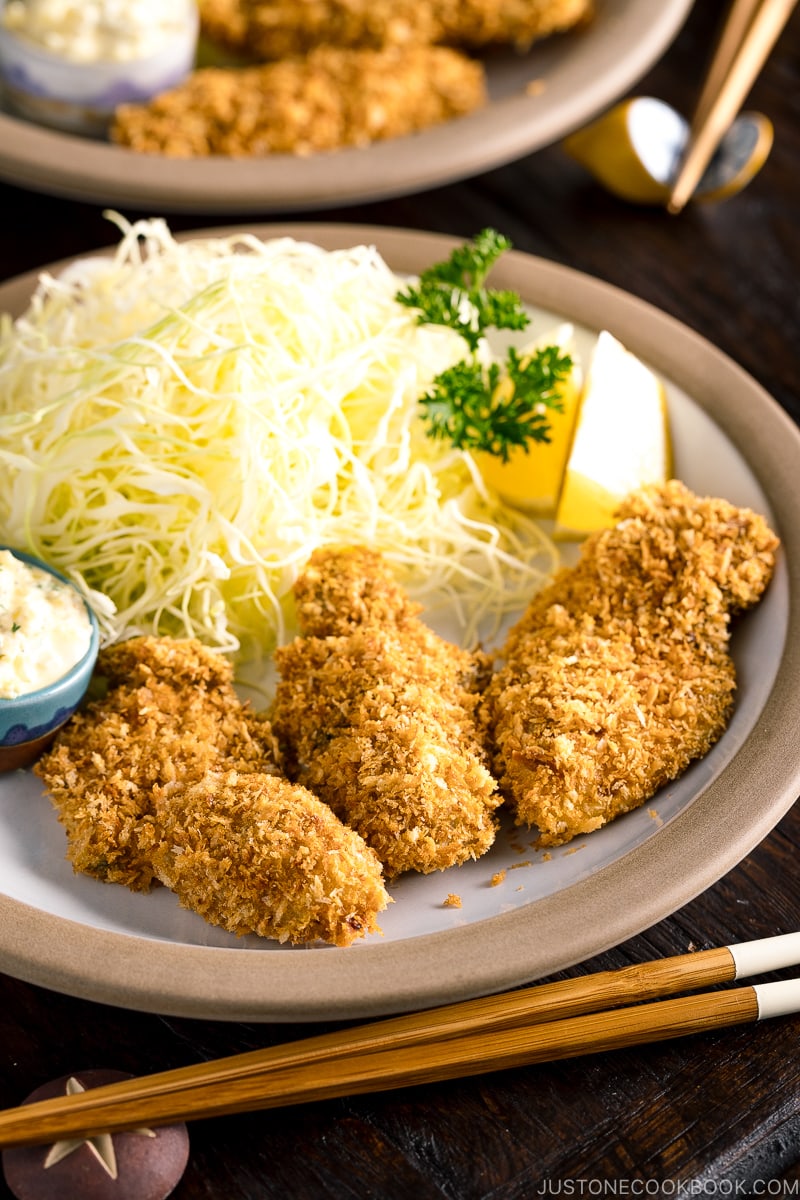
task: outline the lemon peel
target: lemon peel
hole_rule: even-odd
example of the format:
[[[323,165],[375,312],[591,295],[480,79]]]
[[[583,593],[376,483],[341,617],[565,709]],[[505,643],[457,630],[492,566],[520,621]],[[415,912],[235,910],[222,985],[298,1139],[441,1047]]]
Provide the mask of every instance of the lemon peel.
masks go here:
[[[599,334],[587,371],[555,519],[554,537],[564,539],[578,539],[614,523],[617,506],[626,494],[648,484],[667,480],[672,462],[666,394],[662,381],[607,330]]]

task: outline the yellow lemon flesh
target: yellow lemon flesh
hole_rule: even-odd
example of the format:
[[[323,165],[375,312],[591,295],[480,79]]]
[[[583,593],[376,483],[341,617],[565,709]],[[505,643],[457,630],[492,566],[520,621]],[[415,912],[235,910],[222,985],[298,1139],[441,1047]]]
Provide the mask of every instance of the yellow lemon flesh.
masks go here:
[[[619,501],[629,492],[649,483],[664,482],[671,470],[671,451],[665,391],[659,378],[607,331],[603,331],[598,337],[589,366],[556,513],[554,535],[563,539],[576,539],[613,524]]]
[[[550,335],[539,339],[526,349],[532,351],[542,346],[554,344],[571,356],[574,366],[558,387],[557,395],[563,410],[547,409],[551,440],[547,443],[530,442],[527,448],[515,447],[511,451],[505,464],[499,456],[476,452],[474,458],[484,480],[504,501],[537,516],[550,517],[554,515],[571,441],[582,383],[582,374],[573,342],[573,326],[562,325]]]

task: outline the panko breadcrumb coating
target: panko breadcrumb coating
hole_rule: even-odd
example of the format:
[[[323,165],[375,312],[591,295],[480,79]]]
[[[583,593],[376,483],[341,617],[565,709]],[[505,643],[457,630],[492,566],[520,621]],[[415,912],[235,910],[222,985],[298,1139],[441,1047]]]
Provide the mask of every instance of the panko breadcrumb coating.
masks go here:
[[[236,157],[276,154],[304,155],[403,136],[476,110],[486,102],[485,76],[482,65],[447,47],[413,46],[370,50],[345,50],[323,45],[305,57],[240,68],[208,67],[196,70],[186,81],[145,104],[118,106],[110,132],[113,141],[138,151],[181,157],[224,155]]]
[[[346,635],[367,624],[380,626],[408,624],[416,634],[419,623],[413,620],[422,610],[422,606],[410,599],[395,577],[389,565],[382,556],[364,547],[320,548],[313,553],[293,587],[297,625],[304,635],[318,637]],[[471,662],[470,656],[457,649],[456,653],[464,664]]]
[[[479,658],[438,638],[415,617],[416,610],[392,581],[380,556],[364,550],[343,549],[316,552],[297,587],[299,623],[316,631],[276,651],[280,677],[271,714],[273,729],[286,752],[288,772],[322,798],[375,849],[389,878],[407,871],[432,872],[478,857],[491,847],[496,831],[495,810],[500,802],[474,719],[479,694],[474,690],[484,665]],[[351,632],[323,633],[326,628]]]
[[[349,634],[366,627],[397,631],[402,638],[410,656],[433,673],[430,678],[442,685],[456,687],[449,697],[472,713],[475,701],[471,694],[481,691],[491,671],[491,657],[480,650],[469,651],[442,639],[418,618],[423,606],[411,599],[397,580],[387,561],[377,552],[362,546],[320,548],[313,553],[293,587],[297,625],[302,635],[322,638]]]
[[[376,929],[376,916],[388,903],[379,861],[358,835],[345,827],[323,803],[282,777],[271,726],[240,701],[232,685],[232,668],[223,656],[192,639],[141,637],[101,651],[97,668],[109,685],[108,693],[71,719],[36,767],[67,830],[68,856],[76,870],[141,891],[160,881],[173,889],[184,906],[195,909],[212,922],[238,934],[254,933],[296,943],[323,939],[341,947]]]
[[[353,48],[379,48],[392,45],[444,43],[476,49],[497,43],[526,48],[535,41],[555,33],[565,31],[592,18],[594,7],[593,0],[304,0],[299,4],[294,0],[201,0],[201,19],[204,32],[213,41],[229,49],[262,59],[274,59],[305,54],[322,44]]]
[[[255,773],[239,775],[235,771],[224,774],[213,772],[186,786],[179,783],[156,789],[156,809],[161,841],[151,856],[157,877],[177,895],[181,904],[237,935],[253,933],[285,942],[302,943],[319,940],[342,947],[378,929],[376,916],[389,902],[377,856],[355,832],[343,826],[326,805],[303,788],[270,775]]]
[[[559,845],[637,807],[709,750],[723,732],[730,717],[736,683],[729,647],[731,615],[757,603],[773,572],[778,540],[761,516],[720,499],[697,497],[678,481],[634,493],[621,505],[616,526],[587,538],[577,567],[565,569],[535,598],[509,636],[504,651],[505,663],[487,689],[482,711],[495,745],[494,768],[521,824],[539,826],[539,845]]]
[[[195,640],[148,637],[132,639],[101,650],[95,674],[108,683],[108,695],[93,701],[73,716],[34,768],[45,784],[67,833],[68,855],[76,871],[145,891],[154,879],[150,854],[158,838],[154,823],[154,788],[179,780],[202,778],[210,768],[279,773],[277,750],[269,723],[242,705],[234,689],[232,667],[224,657]]]

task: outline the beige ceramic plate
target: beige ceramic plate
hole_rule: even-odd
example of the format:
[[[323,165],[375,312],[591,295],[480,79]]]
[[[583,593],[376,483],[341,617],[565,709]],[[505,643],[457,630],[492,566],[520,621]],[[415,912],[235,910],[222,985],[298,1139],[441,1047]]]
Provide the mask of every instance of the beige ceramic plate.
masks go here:
[[[506,988],[573,964],[635,934],[669,914],[724,875],[769,832],[800,792],[800,750],[795,731],[800,672],[800,614],[797,603],[800,525],[795,498],[800,466],[800,433],[774,401],[729,359],[672,318],[601,282],[515,251],[496,267],[493,283],[518,290],[535,312],[535,328],[546,330],[559,318],[575,321],[581,346],[589,346],[599,328],[608,328],[660,373],[667,383],[677,474],[697,490],[756,507],[771,517],[784,542],[778,570],[764,602],[736,629],[735,650],[740,684],[736,714],[726,734],[708,756],[647,806],[547,856],[530,848],[531,837],[505,829],[490,854],[476,863],[431,876],[403,878],[393,890],[396,901],[385,916],[383,933],[348,949],[283,947],[254,937],[239,941],[180,908],[166,888],[144,896],[73,874],[64,857],[64,835],[36,779],[25,771],[0,778],[0,967],[8,973],[64,992],[145,1010],[212,1018],[284,1021],[350,1018],[422,1007]],[[455,243],[439,236],[347,226],[304,225],[256,228],[257,236],[290,235],[332,248],[372,242],[396,271],[411,274],[449,254]],[[36,280],[30,275],[0,286],[0,310],[21,311]],[[451,891],[463,897],[460,910],[443,905]],[[491,887],[492,875],[504,869],[505,883]]]
[[[63,196],[149,212],[259,213],[322,208],[414,192],[479,173],[550,144],[593,117],[637,82],[670,44],[691,7],[691,0],[597,0],[597,16],[589,28],[545,41],[525,56],[512,53],[496,56],[488,63],[490,103],[483,111],[414,136],[359,149],[304,158],[285,156],[256,160],[227,160],[223,171],[218,160],[177,160],[136,154],[125,149],[46,130],[0,111],[0,177],[16,185]],[[543,81],[543,91],[527,96],[524,89],[532,80]]]

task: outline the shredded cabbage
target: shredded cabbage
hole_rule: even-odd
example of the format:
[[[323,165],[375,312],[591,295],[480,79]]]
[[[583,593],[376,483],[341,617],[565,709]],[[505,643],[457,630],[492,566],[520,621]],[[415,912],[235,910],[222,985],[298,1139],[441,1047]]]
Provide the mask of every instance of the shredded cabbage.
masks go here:
[[[57,278],[43,273],[26,313],[0,324],[0,525],[2,540],[39,554],[78,583],[97,612],[105,642],[140,633],[192,635],[243,661],[269,651],[291,631],[291,586],[318,545],[366,543],[385,553],[410,591],[427,606],[442,600],[457,618],[464,642],[520,607],[556,565],[557,553],[535,522],[506,507],[483,484],[469,456],[428,439],[418,415],[418,398],[437,373],[463,356],[463,344],[451,330],[420,325],[393,299],[401,282],[371,246],[331,252],[286,238],[263,241],[247,235],[177,241],[161,219],[130,224],[112,214],[123,236],[112,255],[81,260]]]

